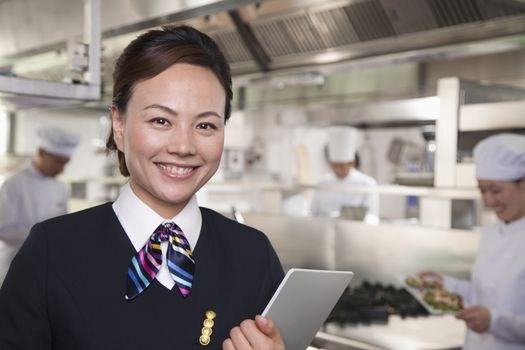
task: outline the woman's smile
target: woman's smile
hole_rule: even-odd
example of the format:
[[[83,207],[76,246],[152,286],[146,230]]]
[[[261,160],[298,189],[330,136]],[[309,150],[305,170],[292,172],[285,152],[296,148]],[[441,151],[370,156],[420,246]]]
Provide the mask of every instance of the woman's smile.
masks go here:
[[[174,165],[163,163],[156,163],[159,168],[164,172],[168,173],[170,175],[177,177],[186,177],[192,173],[196,168],[194,167],[182,167]]]

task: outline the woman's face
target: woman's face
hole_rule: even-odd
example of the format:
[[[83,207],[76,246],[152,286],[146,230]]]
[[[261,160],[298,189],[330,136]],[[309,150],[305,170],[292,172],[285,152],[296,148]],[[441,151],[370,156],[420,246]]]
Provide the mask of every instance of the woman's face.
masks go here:
[[[125,115],[120,115],[116,108],[112,108],[112,116],[115,141],[119,150],[123,152],[130,175],[130,183],[134,193],[160,215],[166,218],[171,218],[181,211],[190,199],[212,176],[218,168],[224,144],[225,106],[225,92],[219,81],[211,70],[202,67],[186,64],[175,64],[157,76],[136,84]]]
[[[505,222],[511,222],[525,216],[525,179],[524,179],[518,183],[509,181],[478,180],[478,186],[481,192],[484,203],[493,210],[499,219]]]

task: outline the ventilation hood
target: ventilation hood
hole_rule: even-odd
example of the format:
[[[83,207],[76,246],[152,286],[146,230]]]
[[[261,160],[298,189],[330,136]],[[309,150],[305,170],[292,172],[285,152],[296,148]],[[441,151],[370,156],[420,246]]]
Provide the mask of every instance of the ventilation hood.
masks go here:
[[[525,1],[482,0],[362,0],[358,1],[273,1],[263,2],[258,6],[247,6],[239,9],[240,17],[246,28],[237,24],[234,17],[229,13],[235,25],[224,24],[224,28],[210,29],[210,33],[222,47],[237,74],[259,71],[273,71],[298,67],[344,62],[375,57],[375,62],[383,62],[414,59],[425,60],[484,53],[521,48],[525,43],[522,35],[525,31]],[[253,41],[245,40],[244,29],[252,32]]]
[[[367,65],[414,61],[424,61],[521,49],[525,46],[525,0],[268,0],[264,1],[242,0],[231,1],[205,0],[186,1],[164,0],[113,0],[102,2],[103,85],[110,86],[112,65],[124,46],[141,31],[167,23],[186,23],[201,29],[215,39],[226,55],[237,83],[248,83],[254,79],[287,73],[304,72],[316,66],[316,71],[333,71],[350,64]],[[67,44],[82,32],[82,0],[0,0],[0,74],[17,75],[40,79],[55,80],[68,74],[63,59],[52,59],[42,66],[25,64],[27,57],[46,54],[67,55]]]

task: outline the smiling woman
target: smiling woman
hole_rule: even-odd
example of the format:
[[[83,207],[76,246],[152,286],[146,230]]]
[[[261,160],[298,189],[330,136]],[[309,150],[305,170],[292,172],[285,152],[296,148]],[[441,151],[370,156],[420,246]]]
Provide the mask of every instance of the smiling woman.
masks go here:
[[[217,171],[223,150],[225,126],[230,114],[232,96],[230,71],[225,59],[215,43],[206,35],[190,27],[182,26],[150,31],[131,42],[117,61],[114,76],[114,94],[111,109],[112,129],[107,142],[108,151],[117,151],[121,173],[130,178],[115,202],[45,221],[34,226],[27,241],[13,261],[0,292],[0,349],[135,349],[158,348],[240,350],[244,349],[281,350],[285,347],[273,321],[259,316],[283,277],[283,271],[274,250],[263,233],[230,220],[211,210],[198,207],[195,194]]]
[[[112,109],[114,140],[118,150],[124,154],[124,162],[131,176],[130,181],[131,188],[144,202],[158,213],[166,217],[172,217],[182,210],[194,193],[202,187],[212,176],[218,168],[224,144],[224,128],[225,92],[219,81],[209,69],[184,63],[179,63],[172,66],[156,76],[136,84],[125,114],[121,114],[114,105]]]

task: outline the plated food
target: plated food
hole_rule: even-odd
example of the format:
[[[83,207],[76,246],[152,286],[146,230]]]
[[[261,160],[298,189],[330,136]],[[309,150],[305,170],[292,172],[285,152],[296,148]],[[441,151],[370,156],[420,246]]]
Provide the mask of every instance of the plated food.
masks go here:
[[[416,288],[423,288],[440,289],[442,288],[441,283],[441,281],[437,278],[433,276],[408,276],[405,278],[405,282],[408,286]]]
[[[451,313],[455,313],[461,311],[463,308],[463,301],[460,295],[443,289],[441,280],[433,276],[418,276],[412,275],[410,276],[404,276],[403,281],[406,289],[432,314]]]
[[[435,289],[424,292],[423,300],[430,305],[433,309],[445,312],[460,312],[463,308],[463,304],[461,296],[457,294],[441,289]]]

